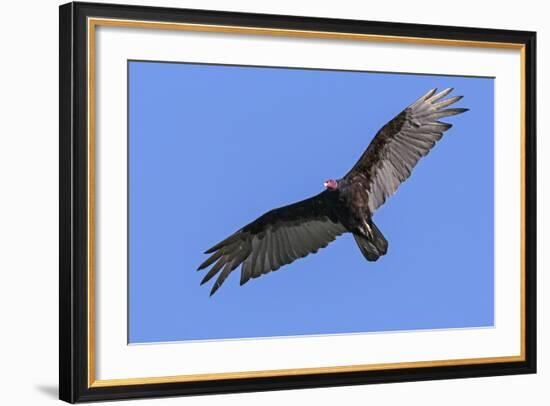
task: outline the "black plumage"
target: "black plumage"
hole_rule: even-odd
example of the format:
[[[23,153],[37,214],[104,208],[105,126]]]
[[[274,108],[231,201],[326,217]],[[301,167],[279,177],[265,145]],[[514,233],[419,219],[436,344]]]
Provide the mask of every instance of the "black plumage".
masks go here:
[[[229,274],[242,264],[240,284],[258,277],[325,247],[337,237],[346,232],[352,233],[361,252],[368,261],[375,261],[387,252],[388,243],[372,219],[373,214],[410,174],[419,159],[427,154],[451,124],[440,122],[440,118],[455,115],[468,110],[464,108],[445,108],[463,98],[459,95],[443,100],[453,89],[446,89],[436,94],[436,89],[432,89],[405,109],[380,129],[358,161],[343,178],[326,182],[327,189],[315,196],[296,203],[269,211],[205,252],[211,256],[199,266],[199,270],[212,266],[203,279],[202,284],[218,275],[211,291],[211,296],[221,286]]]

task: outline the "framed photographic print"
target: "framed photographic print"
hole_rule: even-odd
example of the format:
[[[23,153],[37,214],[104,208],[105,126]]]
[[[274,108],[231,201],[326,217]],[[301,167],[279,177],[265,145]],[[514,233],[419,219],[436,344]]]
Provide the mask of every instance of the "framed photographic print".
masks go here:
[[[60,398],[68,402],[298,388],[527,373],[536,372],[536,304],[535,33],[530,32],[69,2],[60,7]]]

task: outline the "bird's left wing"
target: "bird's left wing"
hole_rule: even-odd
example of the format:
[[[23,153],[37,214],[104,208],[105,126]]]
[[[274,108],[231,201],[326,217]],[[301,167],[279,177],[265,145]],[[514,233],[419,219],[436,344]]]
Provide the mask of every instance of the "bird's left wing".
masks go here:
[[[384,126],[376,135],[366,150],[355,165],[345,177],[351,181],[363,183],[367,189],[369,199],[368,203],[371,214],[385,202],[386,198],[393,194],[401,183],[410,176],[412,170],[419,160],[429,152],[436,142],[441,139],[443,132],[449,129],[452,125],[448,123],[440,122],[440,118],[462,113],[468,110],[464,108],[452,108],[446,109],[446,107],[460,100],[463,96],[457,96],[441,100],[454,89],[448,88],[436,94],[436,89],[432,89],[409,106]]]
[[[346,231],[343,225],[339,222],[333,209],[332,201],[335,195],[325,191],[317,195],[305,200],[269,211],[205,252],[212,255],[198,267],[198,271],[214,264],[202,280],[201,284],[205,283],[221,271],[211,290],[211,296],[221,286],[230,273],[242,264],[240,284],[244,284],[251,278],[255,278],[279,268],[311,253],[315,253],[321,248],[325,247],[338,236]]]

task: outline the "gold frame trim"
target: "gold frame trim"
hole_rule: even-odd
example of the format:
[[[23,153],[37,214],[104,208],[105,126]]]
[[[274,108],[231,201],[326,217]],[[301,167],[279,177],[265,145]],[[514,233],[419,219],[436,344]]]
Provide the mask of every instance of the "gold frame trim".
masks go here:
[[[526,132],[525,111],[526,107],[525,82],[526,78],[525,67],[525,44],[412,37],[299,30],[200,24],[174,23],[100,18],[89,18],[87,30],[88,52],[87,72],[88,88],[88,272],[87,276],[88,290],[88,388],[149,384],[169,383],[262,377],[288,376],[382,370],[401,368],[414,368],[516,362],[526,361],[525,291],[525,140]],[[442,360],[339,366],[217,373],[100,380],[95,380],[95,340],[94,333],[95,319],[94,312],[95,304],[94,249],[95,233],[94,229],[95,168],[95,31],[96,26],[107,26],[209,32],[329,39],[368,41],[374,42],[407,43],[428,45],[491,48],[520,50],[520,81],[521,85],[520,118],[520,128],[521,145],[520,150],[521,178],[520,182],[521,202],[521,231],[520,308],[520,325],[521,345],[520,354],[515,356],[490,357]]]

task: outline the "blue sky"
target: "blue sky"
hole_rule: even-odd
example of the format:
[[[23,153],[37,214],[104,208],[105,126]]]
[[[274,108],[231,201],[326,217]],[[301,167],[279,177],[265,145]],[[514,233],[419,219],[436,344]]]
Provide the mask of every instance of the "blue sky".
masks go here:
[[[129,333],[130,343],[425,329],[490,326],[494,324],[493,291],[493,79],[441,76],[146,62],[133,61],[129,63]],[[209,298],[210,284],[199,286],[204,272],[195,272],[207,249],[268,210],[306,198],[321,191],[324,179],[342,177],[354,164],[380,127],[432,87],[455,87],[455,93],[466,96],[456,106],[471,108],[468,113],[444,119],[454,125],[426,158],[421,160],[409,178],[373,217],[389,242],[388,254],[375,263],[365,261],[350,235],[343,235],[325,249],[239,287],[239,269],[233,273],[215,295]]]

